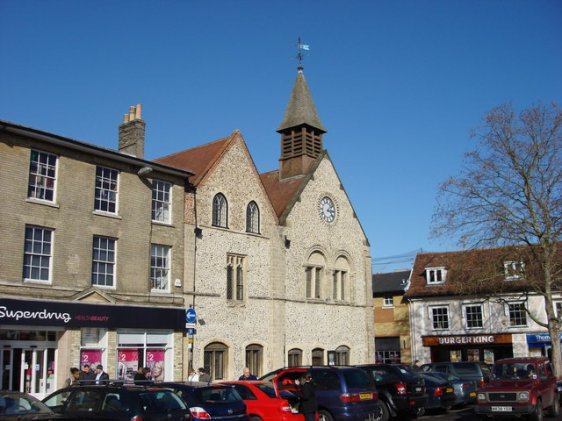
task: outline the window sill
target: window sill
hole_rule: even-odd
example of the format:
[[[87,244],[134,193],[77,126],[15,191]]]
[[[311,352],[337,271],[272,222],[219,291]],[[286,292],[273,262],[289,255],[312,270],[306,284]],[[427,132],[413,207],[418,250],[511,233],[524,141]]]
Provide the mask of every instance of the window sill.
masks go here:
[[[150,222],[154,225],[169,227],[173,228],[174,226],[173,224],[169,222],[166,222],[153,220]]]
[[[226,301],[227,307],[245,307],[246,304],[245,301],[241,300],[231,300],[227,299],[227,303]]]
[[[23,281],[25,284],[29,284],[34,283],[32,284],[47,285],[52,285],[52,281],[50,280],[46,280],[28,279],[23,279]]]
[[[171,292],[168,290],[151,289],[150,292],[152,294],[169,295]]]
[[[32,198],[27,198],[26,201],[28,203],[42,205],[54,208],[60,208],[59,204],[58,204],[54,202],[44,200]]]
[[[121,220],[123,218],[117,214],[106,212],[93,210],[92,214],[97,216],[106,217],[110,218],[117,219]]]

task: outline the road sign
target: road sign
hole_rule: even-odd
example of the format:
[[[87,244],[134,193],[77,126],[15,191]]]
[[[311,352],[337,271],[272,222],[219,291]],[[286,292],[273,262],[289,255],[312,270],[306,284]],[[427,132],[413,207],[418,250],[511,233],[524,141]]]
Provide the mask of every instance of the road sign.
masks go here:
[[[196,323],[196,311],[192,308],[188,308],[185,312],[185,319],[187,323]]]
[[[187,330],[187,334],[190,335],[195,335],[197,332],[195,328],[188,328]]]
[[[195,328],[196,326],[196,324],[194,323],[186,323],[185,326],[186,329]]]

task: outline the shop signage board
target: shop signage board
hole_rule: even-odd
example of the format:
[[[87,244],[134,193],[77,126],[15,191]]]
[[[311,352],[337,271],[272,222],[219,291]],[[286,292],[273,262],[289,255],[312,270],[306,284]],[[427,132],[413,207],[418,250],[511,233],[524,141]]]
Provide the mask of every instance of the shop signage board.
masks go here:
[[[458,335],[436,336],[428,336],[422,337],[422,342],[424,346],[451,346],[474,345],[482,345],[503,344],[512,343],[512,334],[482,334],[480,335]]]
[[[65,301],[51,301],[4,299],[0,299],[0,324],[18,325],[78,327],[125,328],[160,329],[171,329],[182,330],[184,324],[185,310],[181,308],[167,308],[124,305],[111,305],[89,304]]]

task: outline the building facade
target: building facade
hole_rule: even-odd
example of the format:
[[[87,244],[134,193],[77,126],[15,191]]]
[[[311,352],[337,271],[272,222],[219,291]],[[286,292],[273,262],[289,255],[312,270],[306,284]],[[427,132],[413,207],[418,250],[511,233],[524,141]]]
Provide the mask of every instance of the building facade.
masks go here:
[[[544,299],[530,288],[525,279],[525,259],[518,253],[513,253],[510,248],[499,248],[440,253],[421,253],[417,255],[411,275],[411,286],[404,296],[409,302],[410,321],[412,338],[421,338],[421,340],[412,340],[412,356],[423,363],[449,361],[481,361],[491,363],[500,358],[548,355],[550,347],[550,338],[546,329],[536,322],[531,316],[544,323],[546,319]],[[561,297],[557,292],[556,297],[559,314],[562,307]]]
[[[147,161],[139,157],[98,147],[57,135],[5,122],[0,122],[0,176],[4,205],[0,211],[0,286],[0,366],[3,389],[21,390],[42,396],[63,385],[71,367],[102,364],[112,378],[128,378],[140,365],[152,367],[154,375],[179,378],[183,373],[185,260],[184,225],[184,194],[190,173]],[[132,134],[123,133],[119,143],[143,143],[144,127],[139,108],[123,126],[127,129],[136,126]]]
[[[372,279],[374,314],[375,358],[376,363],[397,363],[412,364],[408,302],[404,299],[404,295],[409,285],[410,270],[398,270],[393,272],[373,274]]]
[[[368,362],[374,351],[372,341],[371,261],[369,243],[328,154],[324,149],[322,136],[326,131],[319,119],[301,68],[299,70],[287,110],[279,129],[281,147],[280,168],[260,175],[255,166],[241,134],[237,131],[222,139],[161,158],[156,162],[193,172],[196,191],[189,200],[197,217],[186,229],[186,237],[192,236],[194,267],[192,285],[192,303],[199,317],[191,357],[194,366],[206,366],[215,380],[237,378],[245,365],[258,375],[283,366]]]

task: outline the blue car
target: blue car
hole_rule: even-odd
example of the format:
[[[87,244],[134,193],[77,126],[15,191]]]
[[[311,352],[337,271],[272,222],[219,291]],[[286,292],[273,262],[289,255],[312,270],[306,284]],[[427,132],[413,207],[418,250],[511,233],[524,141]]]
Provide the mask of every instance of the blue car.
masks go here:
[[[229,385],[192,382],[188,383],[164,382],[157,386],[173,390],[187,405],[191,413],[192,421],[215,419],[223,421],[248,421],[248,417],[246,414],[246,406],[241,397],[234,387]]]
[[[299,392],[294,381],[304,376],[307,372],[311,374],[315,388],[320,421],[363,421],[368,420],[377,421],[381,420],[381,412],[374,383],[364,371],[355,367],[347,366],[310,366],[279,369],[267,374],[259,379],[274,383],[276,388],[280,391],[286,390]]]

